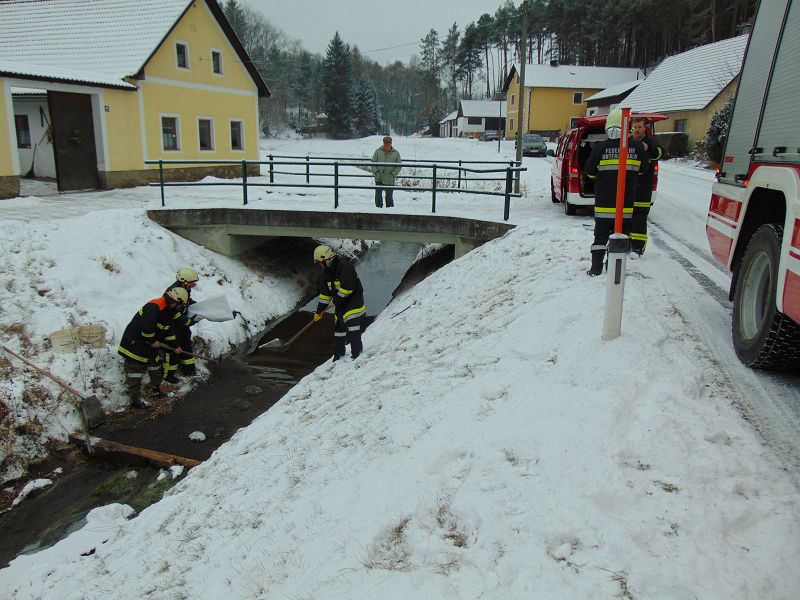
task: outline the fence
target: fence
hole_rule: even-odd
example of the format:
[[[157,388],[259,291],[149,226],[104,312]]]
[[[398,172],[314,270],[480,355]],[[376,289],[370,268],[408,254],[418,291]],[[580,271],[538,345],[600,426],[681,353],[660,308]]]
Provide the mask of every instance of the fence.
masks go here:
[[[405,170],[412,169],[411,173],[402,175],[401,180],[430,182],[428,187],[413,185],[380,186],[372,185],[355,185],[341,182],[353,179],[372,178],[371,168],[375,166],[398,166],[398,163],[378,163],[358,158],[343,160],[337,157],[313,156],[269,155],[267,161],[203,160],[149,160],[144,162],[159,166],[159,182],[149,184],[161,188],[161,205],[166,206],[165,188],[175,186],[241,186],[243,205],[248,205],[248,189],[262,187],[311,188],[333,189],[334,208],[339,208],[339,191],[353,189],[384,189],[431,192],[431,212],[436,213],[437,193],[467,193],[475,195],[500,196],[504,197],[504,220],[508,220],[510,215],[510,199],[521,195],[512,191],[514,178],[526,169],[514,161],[404,161],[399,165]],[[241,165],[241,181],[185,182],[165,182],[164,165]],[[268,165],[268,172],[255,181],[248,177],[248,167],[253,165]],[[499,182],[500,191],[476,189],[468,189],[470,184],[474,186],[476,182]],[[275,179],[276,174],[304,178],[305,182],[278,183]],[[340,167],[354,167],[366,173],[342,173]],[[333,178],[333,183],[312,183],[311,178]],[[329,171],[312,171],[312,167],[329,167]],[[496,165],[488,168],[475,168],[464,165]],[[290,167],[301,167],[301,170],[281,170]],[[502,177],[485,177],[500,173]]]

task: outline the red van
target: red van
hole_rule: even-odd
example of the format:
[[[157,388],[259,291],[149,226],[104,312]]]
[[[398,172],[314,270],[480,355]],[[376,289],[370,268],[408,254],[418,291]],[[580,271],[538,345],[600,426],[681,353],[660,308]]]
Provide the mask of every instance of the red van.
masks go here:
[[[577,120],[574,127],[560,137],[556,151],[549,150],[548,154],[555,157],[551,170],[551,195],[553,203],[563,202],[566,215],[575,215],[578,206],[594,206],[594,180],[585,176],[584,166],[591,153],[594,144],[606,139],[605,126],[607,114],[583,117]],[[655,133],[654,123],[668,119],[667,115],[655,113],[631,113],[631,117],[644,117],[648,119],[648,135],[653,138]],[[655,200],[658,180],[657,171],[653,179],[653,200]]]

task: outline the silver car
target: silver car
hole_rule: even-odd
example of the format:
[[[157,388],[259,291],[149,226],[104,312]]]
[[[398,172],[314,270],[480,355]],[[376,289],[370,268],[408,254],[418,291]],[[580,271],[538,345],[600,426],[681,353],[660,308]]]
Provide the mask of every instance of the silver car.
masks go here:
[[[527,133],[522,136],[522,155],[539,156],[547,156],[547,147],[545,142],[541,136],[537,134]]]

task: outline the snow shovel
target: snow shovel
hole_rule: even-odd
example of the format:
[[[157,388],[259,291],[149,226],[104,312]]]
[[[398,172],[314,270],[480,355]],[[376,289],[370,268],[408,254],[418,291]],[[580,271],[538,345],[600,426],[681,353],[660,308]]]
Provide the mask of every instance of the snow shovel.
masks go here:
[[[317,321],[312,320],[308,323],[286,342],[281,341],[280,339],[276,338],[257,347],[258,350],[263,349],[270,351],[281,352],[285,350]]]
[[[2,349],[18,359],[36,371],[52,380],[64,389],[74,395],[78,400],[77,408],[79,413],[88,451],[90,455],[94,453],[90,440],[89,429],[96,427],[103,423],[105,418],[99,399],[94,395],[88,397],[82,394],[75,388],[56,376],[9,349],[3,345]]]

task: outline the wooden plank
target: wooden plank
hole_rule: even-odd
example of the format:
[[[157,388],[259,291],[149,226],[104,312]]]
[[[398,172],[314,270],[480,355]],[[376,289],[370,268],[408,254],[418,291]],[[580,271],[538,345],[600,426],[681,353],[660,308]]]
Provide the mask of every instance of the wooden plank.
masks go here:
[[[115,458],[127,463],[131,462],[138,463],[145,462],[161,468],[168,468],[174,465],[180,465],[189,468],[199,465],[201,461],[148,449],[135,447],[101,438],[90,436],[91,445],[97,455],[104,455]],[[73,443],[85,445],[85,439],[74,434],[70,434],[70,439]]]

